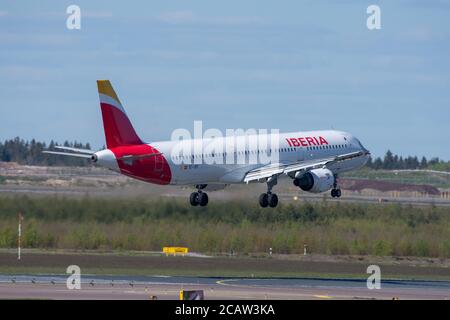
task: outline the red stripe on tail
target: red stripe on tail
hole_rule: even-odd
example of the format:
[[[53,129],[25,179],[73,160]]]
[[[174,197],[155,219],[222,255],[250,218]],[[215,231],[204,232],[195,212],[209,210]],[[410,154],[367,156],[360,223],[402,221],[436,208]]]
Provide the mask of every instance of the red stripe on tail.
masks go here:
[[[104,129],[106,140],[107,148],[113,148],[118,146],[133,145],[142,144],[141,140],[136,133],[131,123],[126,114],[116,107],[106,103],[100,103],[101,107]]]

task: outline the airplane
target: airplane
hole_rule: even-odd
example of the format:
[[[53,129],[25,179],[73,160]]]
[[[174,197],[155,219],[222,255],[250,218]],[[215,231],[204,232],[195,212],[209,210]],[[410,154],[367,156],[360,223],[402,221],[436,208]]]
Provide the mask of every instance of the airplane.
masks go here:
[[[97,151],[59,146],[54,147],[63,151],[43,151],[49,154],[87,158],[93,163],[138,180],[160,185],[193,185],[196,190],[190,196],[190,205],[195,206],[206,206],[209,200],[206,191],[220,190],[231,184],[262,182],[267,183],[267,192],[261,194],[259,198],[260,207],[277,207],[279,196],[271,191],[281,177],[292,179],[294,185],[304,191],[314,193],[322,193],[330,190],[333,198],[341,198],[341,191],[338,186],[338,175],[344,172],[361,168],[369,159],[370,153],[357,138],[349,133],[335,130],[305,131],[301,132],[257,134],[252,138],[275,142],[271,144],[250,146],[245,135],[207,139],[189,139],[181,141],[174,140],[145,143],[137,134],[109,80],[98,80],[97,84],[106,143],[106,149]],[[231,144],[244,146],[239,149],[222,149]],[[249,161],[264,157],[270,159],[269,163],[262,161]],[[174,149],[190,151],[176,153]]]

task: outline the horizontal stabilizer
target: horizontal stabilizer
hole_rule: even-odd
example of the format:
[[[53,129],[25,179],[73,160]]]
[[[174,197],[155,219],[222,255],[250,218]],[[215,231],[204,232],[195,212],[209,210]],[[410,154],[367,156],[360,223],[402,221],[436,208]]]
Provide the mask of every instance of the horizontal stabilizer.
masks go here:
[[[82,149],[70,147],[60,146],[55,146],[55,148],[65,150],[71,151],[79,153],[89,154],[91,155],[95,153],[95,151],[87,149]]]
[[[50,154],[58,155],[69,156],[78,157],[82,158],[91,159],[92,157],[93,156],[89,154],[73,153],[62,152],[50,151],[43,151],[43,153]]]

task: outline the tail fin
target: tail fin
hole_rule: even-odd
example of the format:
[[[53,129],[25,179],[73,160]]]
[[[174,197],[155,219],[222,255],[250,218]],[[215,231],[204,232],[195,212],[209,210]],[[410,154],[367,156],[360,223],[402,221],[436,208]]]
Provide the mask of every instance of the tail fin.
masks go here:
[[[111,148],[119,146],[128,145],[142,144],[141,140],[136,133],[127,115],[109,80],[98,80],[97,83],[100,101],[107,148]]]

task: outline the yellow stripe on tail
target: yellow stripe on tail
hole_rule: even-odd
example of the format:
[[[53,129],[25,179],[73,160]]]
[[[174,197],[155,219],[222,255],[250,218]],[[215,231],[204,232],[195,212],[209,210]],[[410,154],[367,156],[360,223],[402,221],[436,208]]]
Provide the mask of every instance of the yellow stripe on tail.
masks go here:
[[[98,89],[99,93],[106,95],[114,99],[121,104],[121,103],[111,84],[109,80],[97,80]]]

